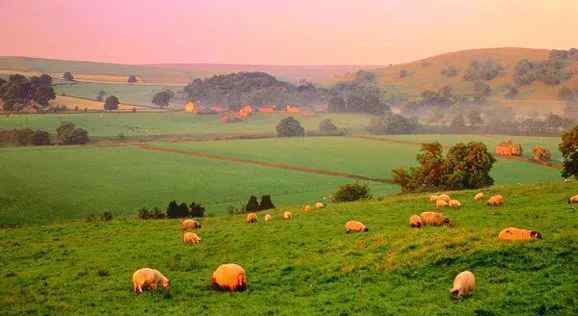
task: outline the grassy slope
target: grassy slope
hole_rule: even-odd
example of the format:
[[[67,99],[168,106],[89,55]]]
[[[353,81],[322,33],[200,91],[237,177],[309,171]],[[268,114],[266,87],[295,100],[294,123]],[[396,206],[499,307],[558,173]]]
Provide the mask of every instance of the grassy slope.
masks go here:
[[[149,152],[132,147],[53,147],[37,148],[0,148],[0,173],[2,177],[0,184],[0,223],[42,223],[82,218],[90,214],[111,210],[115,215],[134,215],[140,207],[164,207],[173,199],[189,203],[193,201],[202,202],[211,214],[226,214],[228,205],[237,207],[251,195],[271,194],[275,203],[285,205],[319,200],[333,192],[338,185],[352,183],[351,179],[327,176],[196,158],[180,154]],[[372,184],[372,191],[381,195],[398,191],[397,185]]]
[[[566,198],[578,191],[578,185],[573,182],[567,184],[500,187],[492,189],[506,196],[506,206],[492,210],[471,201],[472,191],[455,194],[465,204],[463,209],[445,211],[457,224],[452,228],[427,228],[420,230],[407,228],[407,217],[430,207],[423,196],[402,196],[373,201],[331,205],[326,209],[307,214],[295,209],[295,219],[290,222],[281,221],[276,210],[274,222],[246,225],[241,216],[206,218],[199,233],[204,242],[197,246],[186,246],[181,243],[178,220],[144,222],[132,219],[117,219],[108,223],[74,223],[0,230],[0,259],[3,275],[0,279],[0,313],[69,314],[213,314],[350,315],[354,314],[397,315],[577,315],[578,223],[575,212],[567,207]],[[220,263],[237,262],[246,268],[249,285],[248,291],[232,294],[214,291],[209,288],[211,273]],[[132,294],[129,280],[133,271],[143,266],[158,268],[171,279],[172,297],[147,293],[137,297]],[[448,294],[454,275],[466,269],[475,272],[478,286],[472,297],[458,301],[452,300]],[[544,240],[528,243],[503,243],[496,240],[497,232],[512,225],[539,230],[544,234]],[[361,220],[370,227],[369,234],[344,234],[343,224],[350,218]]]
[[[171,135],[175,134],[206,135],[241,134],[262,133],[275,134],[275,127],[281,119],[291,115],[285,114],[259,114],[252,116],[244,122],[228,124],[223,124],[217,115],[204,115],[194,116],[189,113],[179,112],[169,112],[165,113],[84,113],[76,114],[22,115],[0,116],[0,128],[7,129],[29,127],[35,129],[53,130],[58,127],[61,121],[69,121],[88,130],[91,136],[116,136],[122,133],[126,136]],[[320,114],[315,116],[307,117],[300,115],[294,115],[307,130],[318,130],[319,122],[326,118],[331,118],[337,126],[355,130],[363,129],[369,123],[371,116],[362,114]]]

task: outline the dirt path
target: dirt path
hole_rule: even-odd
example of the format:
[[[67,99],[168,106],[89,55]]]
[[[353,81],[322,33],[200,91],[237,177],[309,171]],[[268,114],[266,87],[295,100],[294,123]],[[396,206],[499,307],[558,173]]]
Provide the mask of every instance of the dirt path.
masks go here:
[[[545,167],[552,168],[559,170],[563,167],[560,163],[556,164],[537,161],[533,159],[525,157],[518,157],[514,156],[510,157],[505,157],[493,155],[496,159],[507,160],[513,160],[530,163],[538,165]],[[420,146],[424,143],[422,143],[388,138],[378,137],[380,138],[369,136],[349,136],[352,138],[356,138],[375,141],[380,142],[392,143],[409,145]],[[442,143],[443,148],[448,148],[451,146]]]
[[[279,163],[268,162],[246,159],[216,155],[210,153],[184,150],[173,148],[161,147],[145,144],[138,144],[137,147],[143,150],[152,151],[176,153],[214,160],[216,160],[255,165],[263,167],[273,168],[296,171],[315,174],[353,179],[358,180],[369,181],[383,183],[393,184],[393,180],[389,179],[374,178],[365,176],[352,174],[336,171],[331,171],[306,167]]]

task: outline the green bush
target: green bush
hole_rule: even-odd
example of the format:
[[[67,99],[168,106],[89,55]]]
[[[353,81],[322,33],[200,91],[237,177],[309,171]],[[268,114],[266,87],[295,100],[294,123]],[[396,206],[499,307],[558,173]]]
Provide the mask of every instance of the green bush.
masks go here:
[[[367,199],[371,198],[371,197],[368,185],[365,183],[354,183],[352,184],[348,184],[340,186],[337,191],[334,195],[332,200],[335,202],[347,202],[354,201],[362,199]]]
[[[252,195],[249,199],[245,207],[245,211],[248,212],[260,211],[260,206],[256,197]]]
[[[288,117],[281,120],[276,127],[277,135],[280,137],[290,137],[305,136],[305,129],[301,125],[299,121],[292,117]]]
[[[275,209],[275,206],[272,201],[270,195],[263,195],[259,204],[259,210],[262,210]]]

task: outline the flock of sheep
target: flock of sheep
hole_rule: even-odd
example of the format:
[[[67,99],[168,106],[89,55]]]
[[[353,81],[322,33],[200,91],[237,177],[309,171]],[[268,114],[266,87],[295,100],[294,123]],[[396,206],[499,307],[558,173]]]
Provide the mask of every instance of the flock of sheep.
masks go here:
[[[212,274],[212,285],[217,288],[233,292],[246,289],[247,283],[245,271],[239,264],[230,263],[220,265]],[[146,290],[155,290],[160,287],[169,289],[169,279],[157,270],[145,268],[136,271],[132,277],[133,290],[137,295]],[[432,226],[453,225],[452,219],[445,217],[443,213],[428,211],[420,214],[412,215],[409,220],[409,227],[420,228],[428,225]],[[469,296],[475,288],[475,275],[469,271],[465,271],[458,274],[455,278],[449,293],[455,297]],[[497,238],[503,241],[525,241],[542,238],[542,234],[536,231],[512,227],[502,229]],[[202,239],[192,231],[201,227],[200,223],[193,219],[185,219],[180,222],[183,233],[183,242],[187,244],[198,244]],[[461,208],[461,202],[452,198],[446,194],[432,195],[428,199],[439,209],[446,207]],[[345,224],[345,233],[360,232],[368,232],[367,226],[359,221],[351,220]],[[502,195],[493,195],[487,200],[486,205],[493,207],[501,206],[505,201]],[[303,206],[303,212],[309,212],[314,209],[320,209],[326,206],[318,201],[314,206],[308,205]],[[258,221],[257,213],[248,213],[245,218],[245,222],[250,224]],[[290,220],[294,217],[290,211],[284,211],[281,216],[283,220]],[[484,198],[484,192],[479,192],[474,197],[475,202],[481,202]],[[568,204],[578,204],[578,195],[569,198]],[[274,218],[269,213],[264,216],[264,221],[270,221]]]

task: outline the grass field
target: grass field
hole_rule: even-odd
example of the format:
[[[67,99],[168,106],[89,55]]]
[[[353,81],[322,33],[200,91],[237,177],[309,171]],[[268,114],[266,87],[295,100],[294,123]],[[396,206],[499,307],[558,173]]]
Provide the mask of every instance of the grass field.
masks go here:
[[[418,146],[402,144],[392,144],[352,138],[323,137],[319,138],[246,140],[182,143],[161,143],[150,145],[161,148],[182,150],[186,154],[142,149],[135,146],[110,146],[22,148],[0,148],[0,173],[5,176],[0,185],[0,223],[38,223],[83,218],[90,214],[110,210],[117,215],[134,215],[139,207],[167,206],[169,200],[196,201],[206,205],[210,214],[226,214],[228,206],[238,206],[252,194],[273,194],[273,201],[281,205],[299,204],[321,199],[334,191],[338,185],[356,181],[340,176],[330,176],[272,167],[191,156],[187,152],[200,152],[220,156],[296,166],[384,179],[391,178],[391,168],[414,165]],[[519,161],[498,160],[492,172],[497,184],[512,184],[560,181],[559,170]],[[400,191],[395,185],[371,183],[373,194],[381,196]]]
[[[143,85],[92,83],[64,83],[55,85],[54,86],[55,94],[60,95],[75,96],[94,100],[99,92],[102,91],[106,92],[107,96],[113,95],[118,97],[121,102],[138,105],[153,106],[152,101],[155,94],[166,89],[170,89],[175,92],[182,90],[183,86],[153,85]],[[182,106],[184,102],[175,102],[175,106]]]
[[[178,220],[144,221],[133,219],[116,219],[111,222],[86,223],[81,222],[0,230],[0,262],[3,268],[0,284],[0,314],[45,314],[90,315],[119,314],[300,315],[578,315],[578,222],[575,211],[568,209],[566,198],[578,192],[578,184],[572,183],[492,188],[506,197],[506,205],[498,209],[491,209],[471,201],[472,190],[454,195],[465,203],[461,210],[449,210],[444,213],[456,222],[455,227],[412,229],[406,225],[409,215],[431,208],[424,195],[391,197],[384,200],[330,205],[325,209],[307,214],[294,209],[295,219],[288,222],[279,220],[280,210],[275,211],[273,222],[247,225],[241,216],[206,218],[198,234],[204,239],[199,246],[187,246],[181,243]],[[210,288],[211,273],[218,265],[235,261],[246,268],[249,290],[232,294],[215,291]],[[171,295],[145,293],[137,297],[131,292],[130,277],[135,270],[144,266],[156,267],[171,279]],[[448,293],[454,276],[465,269],[476,273],[477,287],[472,297],[459,300],[452,300]],[[496,236],[501,229],[512,225],[542,231],[544,240],[527,243],[505,243],[497,241]],[[353,218],[367,223],[370,232],[360,235],[344,233],[343,224]]]
[[[102,111],[104,107],[104,102],[94,101],[96,100],[85,99],[77,97],[63,96],[56,96],[56,98],[50,102],[52,106],[66,106],[70,110],[74,110],[77,106],[80,112],[86,109],[90,111]],[[147,107],[131,105],[132,104],[120,103],[119,106],[118,111],[132,111],[134,107],[134,109],[138,111],[160,111],[160,110]]]
[[[275,134],[275,127],[281,119],[291,115],[285,114],[257,114],[242,122],[227,124],[223,124],[217,115],[202,115],[194,116],[189,113],[181,112],[167,112],[165,113],[97,113],[24,115],[0,116],[0,128],[7,129],[28,127],[38,129],[54,130],[63,121],[71,122],[88,130],[90,136],[99,137],[108,137],[121,135],[130,136],[173,135],[194,135],[201,136],[205,135],[250,134],[260,133]],[[320,114],[309,117],[298,115],[294,115],[307,130],[318,130],[319,122],[326,118],[331,118],[338,127],[354,130],[363,130],[369,123],[371,116],[362,114]]]

